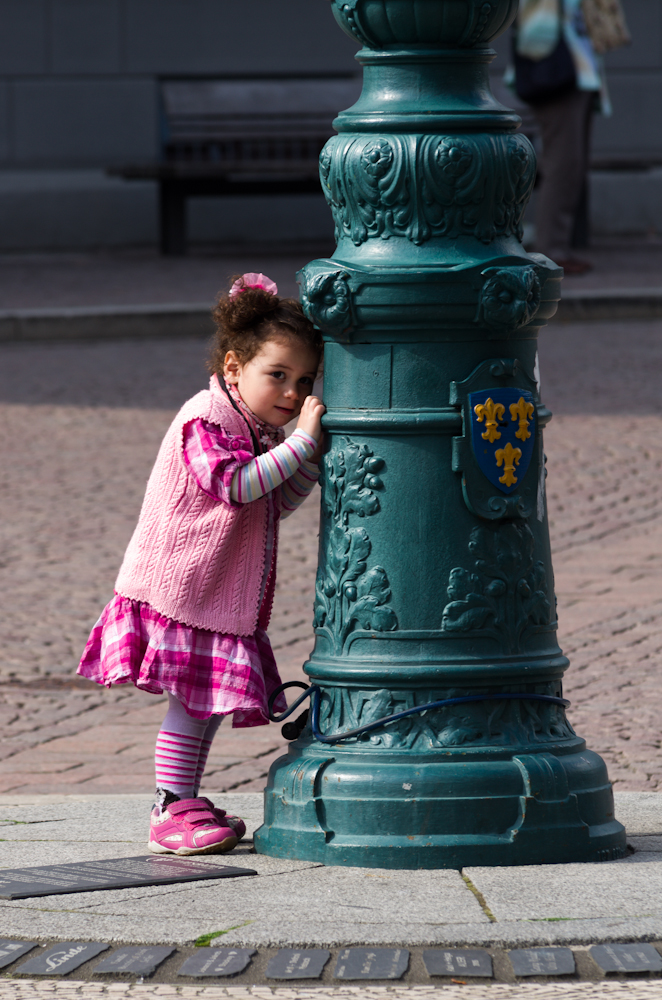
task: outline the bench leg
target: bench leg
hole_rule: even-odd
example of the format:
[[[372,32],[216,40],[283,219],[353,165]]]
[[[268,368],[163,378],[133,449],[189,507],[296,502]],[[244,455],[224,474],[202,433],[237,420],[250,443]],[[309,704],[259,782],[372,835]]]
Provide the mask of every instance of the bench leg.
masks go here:
[[[163,255],[185,255],[187,247],[186,220],[186,196],[181,185],[163,180],[160,184],[160,248]]]

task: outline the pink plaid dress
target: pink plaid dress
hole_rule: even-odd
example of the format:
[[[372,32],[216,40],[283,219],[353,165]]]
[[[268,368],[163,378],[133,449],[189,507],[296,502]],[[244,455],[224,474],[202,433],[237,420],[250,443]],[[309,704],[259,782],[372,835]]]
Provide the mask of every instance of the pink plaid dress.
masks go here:
[[[106,686],[133,682],[139,689],[158,694],[165,691],[175,696],[193,717],[204,719],[212,715],[233,715],[233,727],[251,727],[268,723],[267,699],[281,681],[267,634],[260,626],[252,636],[240,637],[184,625],[161,615],[149,605],[114,594],[92,631],[78,669],[79,674]],[[234,504],[230,497],[231,482],[238,467],[237,458],[220,427],[197,418],[186,426],[184,440],[184,460],[199,488],[220,502]],[[276,513],[270,492],[268,541],[262,590],[263,600],[272,560]],[[287,702],[281,693],[274,706],[276,711],[284,711]],[[279,438],[268,441],[268,446],[273,447]]]

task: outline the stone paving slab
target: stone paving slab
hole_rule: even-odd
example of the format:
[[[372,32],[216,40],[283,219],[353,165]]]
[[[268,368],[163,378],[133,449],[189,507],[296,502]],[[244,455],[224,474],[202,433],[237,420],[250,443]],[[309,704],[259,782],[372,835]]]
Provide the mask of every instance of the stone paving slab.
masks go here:
[[[570,978],[559,978],[559,972],[529,975],[530,967],[516,972],[522,950],[501,951],[493,949],[481,953],[489,979],[453,972],[427,972],[431,950],[391,948],[342,948],[321,952],[326,960],[320,975],[305,982],[289,981],[289,989],[305,989],[304,996],[333,995],[340,992],[349,955],[365,974],[378,958],[391,957],[387,967],[374,971],[395,972],[397,991],[394,996],[416,994],[417,990],[433,991],[451,988],[455,985],[487,987],[485,997],[509,983],[524,987],[531,983],[557,988],[563,984],[569,989],[600,985],[607,989],[617,984],[624,990],[647,982],[662,986],[660,972],[647,970],[643,975],[626,974],[620,969],[608,975],[595,958],[602,949],[598,946],[589,949],[578,947],[525,950],[529,956],[567,956],[567,964],[575,968]],[[272,989],[284,984],[275,982],[271,973],[275,961],[282,966],[283,951],[201,946],[189,948],[126,946],[113,948],[102,942],[87,942],[87,946],[98,953],[68,973],[52,973],[75,988],[83,983],[93,986],[102,978],[107,982],[113,980],[104,967],[119,965],[130,956],[162,958],[154,972],[143,974],[126,970],[115,974],[114,984],[134,982],[155,995],[202,985],[199,978],[200,966],[216,965],[215,986],[226,988],[230,995],[246,996],[246,990],[262,990],[264,996],[273,996]],[[79,940],[61,944],[27,942],[31,963],[41,969],[43,959],[48,956],[57,961],[67,957],[66,952],[82,955],[86,942]],[[44,993],[50,993],[54,987],[48,973],[25,968],[24,957],[19,957],[0,974],[0,988],[14,979],[42,980]],[[637,957],[645,952],[645,965],[659,969],[661,943],[655,945],[619,944],[604,946],[610,956],[630,954]],[[383,995],[394,980],[369,978],[373,981],[352,984],[354,994],[361,996]],[[321,953],[299,950],[298,957]],[[473,950],[472,955],[480,955],[481,950]],[[442,955],[444,949],[432,949]]]
[[[626,820],[634,855],[613,863],[430,871],[399,871],[321,866],[312,862],[282,860],[252,853],[251,833],[261,823],[262,795],[251,794],[227,796],[226,807],[246,818],[249,836],[233,852],[208,860],[258,870],[257,878],[85,892],[13,901],[0,901],[0,928],[4,937],[32,935],[51,940],[90,939],[129,944],[190,944],[202,935],[220,932],[215,945],[247,947],[341,947],[348,944],[422,946],[436,945],[506,947],[662,939],[662,796],[645,793],[616,793],[616,815]],[[32,796],[0,795],[0,868],[133,856],[145,850],[150,796]]]
[[[386,888],[363,870],[320,868],[293,863],[290,875],[275,875],[273,859],[231,856],[224,860],[229,865],[233,859],[258,871],[250,893],[237,891],[233,880],[144,889],[113,890],[8,902],[0,907],[3,935],[13,937],[29,935],[64,941],[76,936],[119,943],[189,944],[204,935],[224,931],[217,945],[251,947],[340,947],[349,943],[387,945],[411,938],[414,944],[434,944],[443,936],[435,932],[436,925],[473,924],[489,923],[472,895],[466,888],[458,872],[413,873],[390,873]]]
[[[662,939],[662,917],[642,915],[631,918],[610,917],[580,920],[560,918],[557,922],[515,920],[495,922],[439,923],[421,921],[403,926],[391,916],[388,923],[372,925],[349,918],[340,923],[325,920],[309,921],[304,926],[294,918],[277,922],[266,913],[262,920],[229,932],[223,939],[224,945],[265,948],[305,946],[339,948],[348,943],[378,946],[407,944],[416,948],[445,947],[469,948],[476,947],[504,949],[555,946],[572,946],[598,944],[606,942],[640,940],[649,941]],[[612,888],[616,894],[621,888],[617,880]]]
[[[576,864],[505,868],[465,868],[464,873],[484,896],[497,923],[532,921],[537,922],[612,921],[620,924],[641,917],[658,920],[662,929],[662,854],[643,855],[648,863],[631,864],[642,855],[635,854],[630,858],[607,864]]]
[[[658,793],[642,792],[629,792],[616,789],[615,794],[615,801],[617,816],[626,828],[628,839],[638,837],[662,835],[662,822],[661,797]]]
[[[150,794],[118,796],[83,796],[47,795],[42,796],[0,795],[0,841],[8,842],[49,841],[61,842],[66,829],[65,840],[89,844],[92,838],[96,844],[128,843],[133,845],[146,843],[150,813],[154,798]],[[232,814],[239,812],[246,823],[248,840],[262,820],[263,809],[261,793],[246,794],[226,794],[223,798],[224,808]]]

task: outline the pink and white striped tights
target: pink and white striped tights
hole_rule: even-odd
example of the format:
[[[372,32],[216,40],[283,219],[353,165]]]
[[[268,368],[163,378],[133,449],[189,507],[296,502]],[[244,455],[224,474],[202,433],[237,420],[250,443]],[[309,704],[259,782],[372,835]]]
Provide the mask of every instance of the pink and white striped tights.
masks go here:
[[[210,748],[223,717],[218,715],[205,719],[197,719],[189,716],[183,705],[173,695],[169,694],[169,707],[157,737],[155,753],[156,788],[169,790],[181,799],[197,797]]]

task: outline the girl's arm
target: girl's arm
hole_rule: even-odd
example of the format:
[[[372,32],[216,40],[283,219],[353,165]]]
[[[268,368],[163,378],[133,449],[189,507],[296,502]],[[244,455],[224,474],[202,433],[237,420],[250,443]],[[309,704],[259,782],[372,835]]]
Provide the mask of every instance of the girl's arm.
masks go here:
[[[200,489],[213,499],[234,506],[257,499],[283,483],[283,516],[287,516],[300,505],[312,489],[319,475],[317,461],[322,449],[320,420],[324,407],[319,399],[310,395],[304,402],[297,428],[290,438],[266,454],[254,457],[251,452],[249,438],[228,434],[219,426],[197,417],[184,426],[183,457],[186,467]]]
[[[283,482],[281,494],[281,518],[287,518],[304,502],[318,481],[320,473],[319,465],[311,460],[306,460],[292,476]]]
[[[296,429],[288,439],[265,454],[256,457],[236,470],[233,477],[230,494],[233,500],[240,503],[250,502],[263,496],[294,476],[299,472],[300,468],[313,453],[317,447],[317,441],[305,431]],[[303,501],[315,482],[291,508],[290,512]]]

